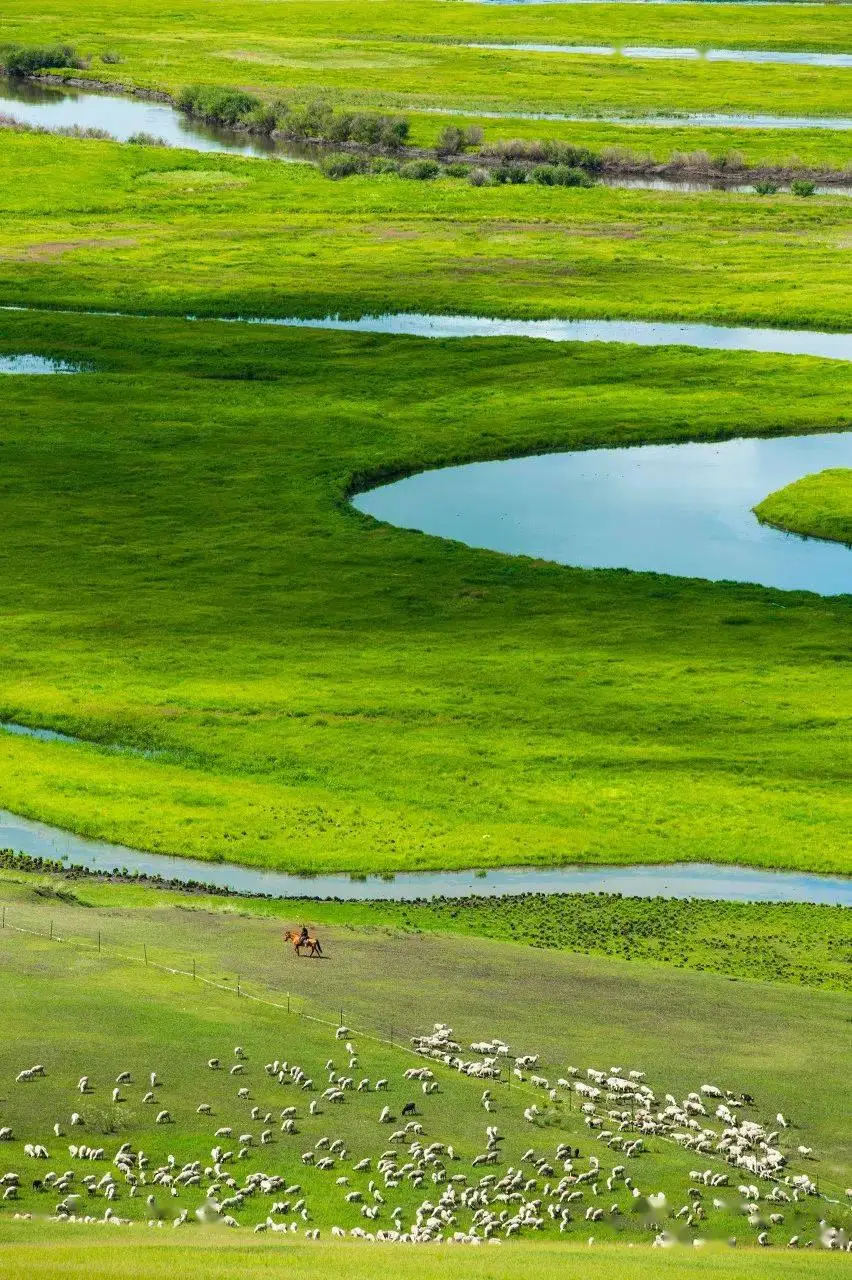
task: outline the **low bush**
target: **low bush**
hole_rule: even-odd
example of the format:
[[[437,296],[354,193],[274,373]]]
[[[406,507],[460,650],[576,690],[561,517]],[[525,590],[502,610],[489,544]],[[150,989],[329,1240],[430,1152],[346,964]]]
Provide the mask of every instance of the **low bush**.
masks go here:
[[[324,157],[320,165],[321,170],[325,176],[334,179],[338,179],[357,175],[365,172],[366,166],[364,159],[360,156],[343,154]]]
[[[429,159],[418,159],[409,161],[402,165],[399,172],[401,177],[416,180],[430,180],[435,178],[441,173],[441,167],[436,161]]]
[[[447,165],[444,170],[445,175],[454,178],[467,178],[471,171],[471,166],[465,163],[455,162]]]
[[[133,145],[148,146],[167,147],[170,145],[164,138],[141,131],[130,135],[127,139],[127,143]]]
[[[775,194],[778,190],[778,185],[773,182],[764,180],[756,183],[755,186],[755,192],[762,196]]]
[[[372,159],[370,167],[372,172],[378,174],[385,174],[387,173],[398,174],[400,170],[401,166],[399,161],[392,158],[379,156]]]
[[[73,47],[69,45],[25,47],[12,45],[0,48],[0,65],[9,76],[28,76],[45,69],[72,67],[82,66],[82,60],[76,57]]]
[[[455,125],[448,125],[442,130],[438,140],[437,149],[440,153],[450,155],[459,154],[469,147],[480,147],[483,140],[483,132],[480,126],[470,126],[465,128]]]
[[[106,51],[100,54],[100,60],[103,64],[110,65],[115,65],[122,62],[122,57],[116,51]]]
[[[816,191],[816,184],[810,180],[798,179],[792,182],[790,187],[791,193],[795,196],[804,198],[813,196]]]
[[[491,173],[487,169],[480,167],[476,167],[471,169],[468,175],[469,184],[475,187],[480,187],[492,185],[492,178]]]
[[[593,185],[593,181],[586,172],[574,166],[545,164],[535,167],[530,174],[532,181],[545,186],[584,187],[589,187]]]
[[[504,184],[519,185],[524,184],[527,180],[527,171],[523,166],[516,164],[504,164],[494,170],[494,178],[497,183]]]
[[[194,85],[184,88],[178,97],[177,104],[178,108],[187,114],[195,116],[211,123],[230,126],[245,122],[252,114],[263,110],[260,100],[251,94],[219,87]]]

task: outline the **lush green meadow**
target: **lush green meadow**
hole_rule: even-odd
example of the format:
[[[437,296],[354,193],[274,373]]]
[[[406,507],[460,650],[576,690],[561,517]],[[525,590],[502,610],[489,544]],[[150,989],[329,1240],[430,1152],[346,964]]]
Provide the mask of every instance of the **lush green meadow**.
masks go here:
[[[837,468],[806,477],[770,495],[754,509],[761,520],[794,533],[848,543],[852,543],[852,470]]]
[[[743,6],[680,5],[675,13],[624,12],[624,5],[508,7],[423,1],[402,7],[377,0],[318,3],[289,0],[258,4],[221,3],[200,13],[191,5],[181,12],[154,0],[128,7],[106,0],[85,7],[54,0],[35,11],[19,0],[4,9],[4,39],[30,44],[68,41],[92,61],[85,76],[174,93],[194,81],[245,88],[269,100],[285,95],[300,99],[320,93],[342,103],[412,109],[453,107],[507,112],[555,112],[593,117],[609,113],[632,116],[707,111],[832,116],[849,111],[848,71],[787,65],[710,64],[477,50],[463,47],[463,42],[536,40],[566,43],[632,43],[825,50],[850,48],[852,21],[845,6],[814,12],[788,5],[743,13]],[[117,53],[122,61],[104,66],[98,55]]]
[[[406,310],[524,316],[605,316],[838,329],[847,327],[850,272],[845,248],[852,233],[852,204],[842,196],[802,200],[791,196],[679,195],[662,192],[503,186],[475,189],[460,181],[414,182],[391,175],[332,181],[309,167],[7,132],[0,150],[0,291],[6,304],[218,315],[323,315]],[[845,412],[843,398],[836,401],[832,421]]]
[[[517,341],[445,342],[231,325],[4,313],[4,349],[50,352],[93,363],[98,372],[67,378],[8,378],[5,384],[2,717],[70,730],[91,746],[0,738],[0,803],[16,811],[140,847],[303,870],[370,870],[542,862],[711,860],[848,871],[848,600],[614,572],[589,573],[481,552],[375,524],[353,513],[345,495],[367,478],[467,458],[614,443],[730,436],[843,428],[850,373],[843,362],[679,350],[584,347]],[[155,759],[101,751],[97,743],[159,750]]]

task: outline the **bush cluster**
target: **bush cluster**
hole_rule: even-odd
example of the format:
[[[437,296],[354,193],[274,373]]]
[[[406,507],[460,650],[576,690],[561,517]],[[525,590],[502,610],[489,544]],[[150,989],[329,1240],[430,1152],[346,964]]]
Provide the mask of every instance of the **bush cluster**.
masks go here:
[[[437,149],[443,155],[458,155],[468,148],[481,146],[483,139],[483,130],[478,126],[471,126],[464,128],[454,125],[449,125],[443,129],[439,137]]]
[[[516,139],[498,141],[485,149],[485,154],[491,155],[505,163],[513,161],[541,162],[594,172],[599,172],[603,166],[603,157],[587,148],[553,139],[541,140]]]
[[[72,67],[79,67],[83,65],[82,61],[76,57],[73,47],[68,45],[24,47],[13,45],[0,48],[0,65],[8,76],[28,76],[45,69]]]
[[[193,85],[182,89],[177,101],[178,108],[187,114],[195,116],[210,123],[233,127],[235,125],[249,123],[252,117],[265,110],[258,98],[245,92],[214,86]],[[275,125],[273,116],[270,131]]]
[[[336,144],[354,143],[360,146],[397,150],[405,146],[409,133],[409,123],[406,119],[368,112],[336,111],[325,101],[317,100],[289,110],[284,104],[280,104],[277,128],[286,136],[296,139],[317,139]]]

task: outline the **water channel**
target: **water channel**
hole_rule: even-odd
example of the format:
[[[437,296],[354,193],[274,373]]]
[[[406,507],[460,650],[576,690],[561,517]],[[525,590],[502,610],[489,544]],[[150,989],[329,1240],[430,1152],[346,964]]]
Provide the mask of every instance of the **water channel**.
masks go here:
[[[737,901],[809,902],[852,907],[852,878],[693,863],[663,866],[506,868],[484,871],[417,872],[358,877],[341,874],[298,876],[256,868],[135,851],[123,846],[84,838],[45,823],[29,820],[0,809],[0,846],[106,873],[118,870],[228,889],[235,892],[286,897],[338,898],[352,900],[411,900],[441,896],[505,896],[529,893],[620,893],[626,896]]]
[[[705,49],[693,47],[658,46],[619,46],[541,43],[532,42],[494,43],[466,43],[461,47],[502,52],[524,52],[595,56],[620,56],[633,59],[705,61],[711,63],[779,64],[841,69],[852,69],[852,53],[818,52],[779,50]]]
[[[233,130],[214,128],[187,117],[170,105],[134,96],[0,78],[0,112],[27,124],[48,129],[89,128],[102,129],[121,142],[141,133],[160,138],[169,145],[200,151],[264,157],[304,163],[316,159],[316,152],[309,145]],[[541,112],[504,112],[466,108],[436,107],[422,109],[424,113],[486,119],[523,119],[594,124],[615,123],[627,126],[654,126],[665,127],[702,126],[736,128],[852,130],[852,117],[784,116],[710,113],[685,113],[679,116],[623,116],[608,114],[586,116]]]

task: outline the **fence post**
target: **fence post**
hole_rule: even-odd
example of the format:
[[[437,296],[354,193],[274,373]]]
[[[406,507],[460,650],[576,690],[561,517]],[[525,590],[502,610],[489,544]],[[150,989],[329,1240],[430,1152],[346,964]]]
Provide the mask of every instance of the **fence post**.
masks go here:
[[[50,932],[49,936],[52,941],[53,935],[53,922],[51,918],[50,925]]]
[[[240,987],[240,975],[237,975],[236,991],[238,998],[241,994]]]
[[[5,904],[2,909],[2,927],[5,928],[6,906],[5,908]]]
[[[287,995],[287,1012],[289,1015],[290,1011],[290,993],[288,990]]]
[[[99,929],[97,936],[97,949],[99,954],[101,951],[101,933]]]
[[[342,1007],[339,1012],[339,1025],[341,1028],[344,1024],[343,1009],[342,1011]]]
[[[146,966],[148,965],[147,948],[146,944],[143,944],[144,960]]]
[[[196,962],[195,957],[193,957],[192,964],[192,975],[194,981],[196,978]]]

